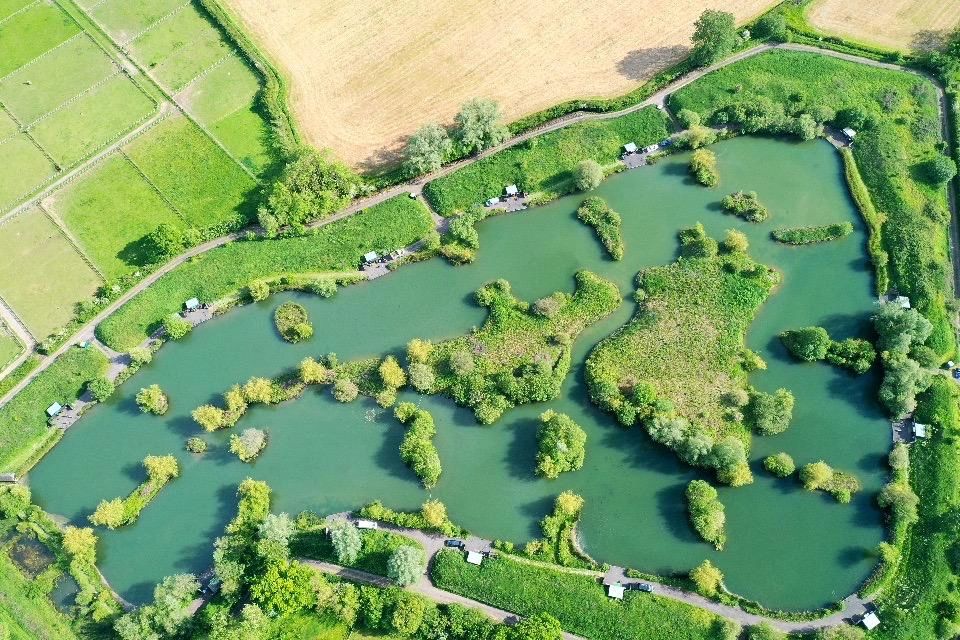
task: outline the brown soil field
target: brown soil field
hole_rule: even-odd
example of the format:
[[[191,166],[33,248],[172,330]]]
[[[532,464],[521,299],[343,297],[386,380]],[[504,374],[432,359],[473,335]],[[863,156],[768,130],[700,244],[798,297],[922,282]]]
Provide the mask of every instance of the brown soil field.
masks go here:
[[[450,123],[462,102],[474,97],[493,98],[501,103],[508,121],[572,98],[621,95],[686,54],[694,21],[706,7],[733,12],[740,22],[754,17],[772,4],[771,0],[646,0],[640,3],[617,0],[478,0],[464,1],[410,0],[379,2],[368,0],[226,0],[267,52],[290,77],[292,106],[307,140],[319,147],[329,147],[351,164],[365,170],[393,162],[408,136],[426,122]]]
[[[960,0],[874,0],[866,5],[852,0],[819,0],[812,4],[807,15],[811,24],[829,34],[849,37],[862,42],[876,44],[887,48],[908,51],[938,46],[948,32],[960,24]]]

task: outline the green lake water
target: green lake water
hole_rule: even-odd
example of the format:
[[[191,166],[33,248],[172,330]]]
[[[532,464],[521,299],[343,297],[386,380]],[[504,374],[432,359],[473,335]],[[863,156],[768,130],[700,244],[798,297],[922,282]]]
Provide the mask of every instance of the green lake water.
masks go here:
[[[609,261],[592,231],[573,216],[581,198],[573,195],[541,208],[489,220],[480,225],[481,247],[475,264],[455,268],[438,259],[405,267],[378,281],[345,288],[330,300],[290,293],[233,311],[202,326],[182,342],[169,344],[107,403],[90,411],[29,476],[36,500],[43,508],[82,524],[101,499],[126,495],[144,478],[140,461],[146,454],[177,454],[183,471],[142,514],[137,524],[114,531],[100,530],[99,564],[113,586],[133,602],[149,599],[153,584],[169,573],[205,570],[211,563],[212,542],[236,509],[235,485],[248,475],[268,482],[274,491],[274,511],[327,513],[355,508],[376,498],[397,509],[416,509],[428,496],[397,454],[403,427],[367,399],[343,406],[316,388],[279,407],[254,407],[237,425],[268,428],[271,442],[255,464],[245,466],[225,450],[229,432],[206,435],[212,449],[199,457],[183,451],[184,439],[199,432],[189,412],[252,375],[275,376],[308,356],[336,352],[341,360],[401,352],[411,337],[439,339],[464,333],[484,320],[484,311],[472,303],[472,292],[488,279],[507,278],[518,296],[531,300],[558,290],[572,291],[575,270],[588,268],[616,282],[627,299],[613,315],[584,332],[574,347],[574,366],[559,399],[512,410],[492,427],[479,426],[470,413],[438,397],[419,399],[436,418],[443,475],[432,495],[446,502],[451,518],[479,536],[524,542],[539,535],[537,524],[561,490],[574,489],[587,500],[580,532],[585,549],[598,560],[663,574],[686,571],[708,557],[722,569],[730,589],[775,608],[798,609],[824,605],[852,593],[875,565],[870,552],[885,536],[874,496],[885,480],[890,431],[875,401],[876,376],[856,378],[825,364],[801,364],[790,360],[775,336],[784,329],[819,324],[838,338],[866,334],[874,300],[863,225],[846,190],[839,156],[825,141],[800,144],[741,137],[715,145],[722,181],[716,190],[693,185],[686,175],[686,155],[610,178],[595,192],[622,214],[627,254],[621,263]],[[688,525],[683,494],[687,481],[702,474],[678,462],[672,453],[652,443],[641,428],[625,429],[589,404],[580,366],[592,347],[630,318],[635,308],[629,297],[637,270],[675,259],[678,229],[701,221],[717,239],[730,227],[748,234],[753,257],[783,273],[783,283],[763,307],[748,336],[748,345],[768,360],[769,368],[750,377],[761,390],[789,387],[797,399],[792,426],[784,435],[754,438],[750,459],[756,480],[750,487],[719,489],[727,511],[728,544],[721,553],[699,540]],[[534,477],[536,417],[548,407],[571,415],[589,433],[585,468],[552,481]],[[837,504],[830,496],[802,491],[795,479],[776,480],[760,468],[761,457],[782,450],[791,453],[799,465],[820,459],[858,476],[863,488],[850,505]],[[857,231],[841,241],[796,249],[769,240],[771,227],[849,221]],[[290,345],[277,338],[271,318],[276,304],[294,297],[308,308],[317,333],[307,344]],[[765,224],[751,225],[721,212],[718,199],[735,189],[756,190],[773,213]],[[132,399],[138,388],[157,382],[170,396],[172,410],[163,418],[140,414]]]

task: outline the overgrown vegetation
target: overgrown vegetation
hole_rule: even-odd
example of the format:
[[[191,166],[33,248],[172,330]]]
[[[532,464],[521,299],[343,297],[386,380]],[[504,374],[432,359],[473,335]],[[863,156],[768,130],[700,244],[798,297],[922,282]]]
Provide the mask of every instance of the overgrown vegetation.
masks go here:
[[[833,340],[825,329],[815,326],[783,331],[779,337],[784,346],[796,359],[807,362],[826,360],[834,365],[846,368],[859,376],[870,369],[877,357],[876,351],[869,341],[857,338],[850,338],[840,341]]]
[[[833,495],[840,503],[849,503],[853,496],[860,488],[858,480],[851,474],[835,470],[823,461],[822,460],[805,465],[800,469],[799,478],[806,490],[811,491],[821,490]]]
[[[567,415],[549,410],[540,415],[541,426],[538,431],[538,449],[536,470],[537,474],[555,480],[561,473],[582,468],[585,456],[587,436],[583,429]]]
[[[853,224],[849,222],[812,226],[773,229],[770,235],[778,242],[794,245],[801,245],[825,242],[839,239],[848,236],[853,230]]]
[[[247,428],[240,434],[231,434],[229,444],[230,452],[235,454],[243,462],[252,462],[255,458],[259,456],[267,444],[267,435],[264,430],[253,428]]]
[[[540,526],[543,538],[532,540],[525,545],[522,552],[518,554],[537,560],[574,568],[595,568],[595,563],[579,551],[575,543],[576,527],[581,517],[584,501],[581,496],[571,491],[563,491],[555,499],[553,512],[544,517],[540,522]],[[495,543],[498,549],[510,552],[514,551],[512,543]]]
[[[395,417],[402,423],[407,424],[407,430],[400,445],[400,455],[403,460],[421,480],[425,488],[429,489],[435,486],[442,471],[439,454],[433,442],[433,436],[437,433],[432,415],[428,411],[424,410],[409,402],[405,402],[398,405],[395,410]]]
[[[158,495],[160,491],[170,480],[179,476],[180,468],[176,458],[170,455],[162,456],[151,456],[144,457],[143,464],[147,474],[147,479],[125,498],[116,498],[112,500],[102,500],[98,505],[95,512],[88,517],[92,524],[113,529],[135,522],[142,510]]]
[[[930,386],[930,375],[922,368],[936,362],[936,357],[925,344],[933,329],[931,322],[913,309],[905,309],[895,304],[883,304],[873,319],[874,327],[878,337],[877,344],[884,370],[884,374],[879,393],[880,400],[892,417],[899,418],[913,412],[916,406],[916,395]]]
[[[722,550],[726,540],[724,505],[719,501],[717,490],[704,480],[693,480],[687,485],[686,494],[688,516],[693,527],[702,539],[713,544],[717,550]]]
[[[620,214],[612,210],[602,198],[595,197],[585,199],[577,211],[577,217],[589,226],[593,227],[608,253],[615,260],[622,260],[624,253],[624,246],[621,229],[622,220]]]
[[[753,191],[749,192],[738,191],[723,198],[721,204],[724,210],[740,217],[749,222],[759,223],[765,221],[769,216],[769,211],[759,200],[757,193]]]
[[[712,150],[700,148],[694,151],[691,155],[689,163],[689,170],[694,179],[703,186],[712,187],[719,185],[719,174],[717,164],[716,156]]]
[[[358,512],[361,517],[384,522],[407,528],[438,532],[451,537],[468,535],[466,531],[450,521],[444,504],[438,500],[429,500],[421,506],[420,512],[400,512],[385,507],[378,501],[364,506]]]
[[[288,301],[278,306],[274,315],[274,319],[277,330],[284,340],[294,343],[309,339],[313,334],[313,327],[309,320],[307,310],[300,304]]]

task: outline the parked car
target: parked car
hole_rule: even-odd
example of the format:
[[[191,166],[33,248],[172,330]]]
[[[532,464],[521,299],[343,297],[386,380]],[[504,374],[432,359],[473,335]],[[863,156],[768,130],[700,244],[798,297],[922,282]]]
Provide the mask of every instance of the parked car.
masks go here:
[[[960,368],[958,368],[953,370],[953,375],[954,379],[960,380]]]
[[[632,590],[636,590],[644,592],[652,592],[652,586],[647,583],[630,583],[627,585],[627,589]]]
[[[462,548],[464,545],[463,541],[454,539],[448,539],[444,541],[444,546],[454,548]]]

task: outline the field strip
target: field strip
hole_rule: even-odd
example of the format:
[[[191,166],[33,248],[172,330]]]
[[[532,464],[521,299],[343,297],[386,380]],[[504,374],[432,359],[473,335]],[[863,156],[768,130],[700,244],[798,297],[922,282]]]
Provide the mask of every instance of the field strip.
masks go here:
[[[210,66],[202,70],[195,76],[187,81],[174,95],[175,98],[179,100],[181,95],[191,87],[196,82],[204,77],[231,58],[236,58],[242,62],[244,60],[235,52],[231,51],[218,60]]]
[[[63,236],[78,254],[85,263],[100,277],[101,281],[106,282],[107,278],[93,261],[89,257],[82,248],[79,242],[72,234],[58,217],[48,210],[42,202],[38,202],[37,207],[58,229]]]
[[[11,119],[19,128],[21,133],[25,130],[23,123],[16,117],[2,101],[0,101],[0,110],[7,114]]]
[[[148,185],[161,199],[188,227],[192,226],[184,214],[148,176],[134,159],[129,156],[122,147],[117,152],[124,157]]]
[[[24,346],[27,354],[31,353],[30,352],[37,343],[36,339],[9,304],[0,295],[0,318],[3,322]],[[21,358],[15,358],[14,363],[15,361]]]
[[[5,75],[0,78],[0,83],[11,76],[29,67],[43,59],[44,57],[76,39],[87,35],[85,31],[81,31],[74,35],[36,57]]]
[[[16,11],[0,21],[0,28],[5,23],[16,16],[27,11],[31,9],[45,0],[34,0],[23,7],[22,7]]]
[[[119,44],[122,49],[126,50],[127,47],[141,37],[192,4],[193,3],[189,1],[175,8],[123,42]]]
[[[115,150],[127,144],[140,135],[146,132],[169,113],[170,103],[165,102],[160,105],[159,110],[136,128],[121,138],[114,141],[94,155],[82,161],[51,182],[47,182],[34,189],[31,193],[20,196],[17,200],[22,200],[11,209],[0,216],[0,224],[39,201],[44,196],[54,190],[68,183],[99,162]]]
[[[24,129],[30,129],[45,119],[62,110],[81,98],[89,94],[96,92],[102,85],[111,80],[121,73],[122,69],[118,65],[114,64],[115,70],[113,73],[107,76],[76,95],[68,99],[48,112],[41,115],[30,123],[24,126]]]

